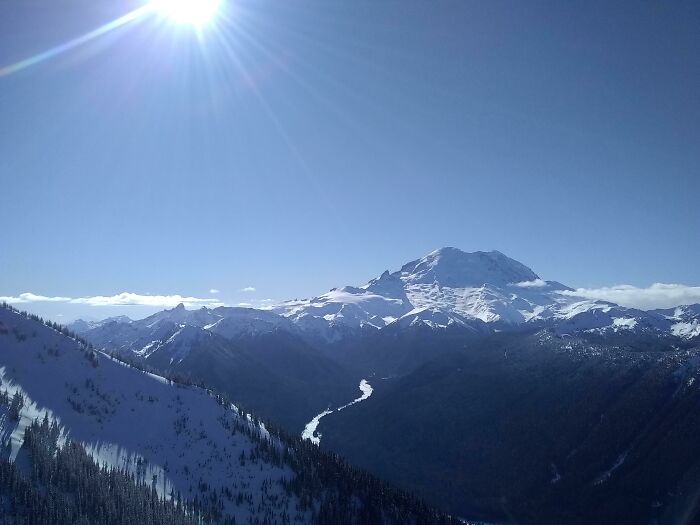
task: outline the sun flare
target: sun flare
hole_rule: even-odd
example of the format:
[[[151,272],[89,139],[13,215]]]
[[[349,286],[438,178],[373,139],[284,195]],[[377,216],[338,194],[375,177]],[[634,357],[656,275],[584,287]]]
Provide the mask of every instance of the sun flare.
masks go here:
[[[184,24],[196,26],[202,26],[214,18],[219,10],[221,0],[151,0],[151,4],[156,12],[178,24]]]

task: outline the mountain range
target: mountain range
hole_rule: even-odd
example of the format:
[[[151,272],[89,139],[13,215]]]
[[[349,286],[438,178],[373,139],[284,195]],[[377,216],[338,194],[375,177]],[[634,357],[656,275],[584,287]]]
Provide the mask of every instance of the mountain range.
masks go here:
[[[190,311],[182,305],[137,321],[122,316],[95,322],[77,321],[68,326],[77,333],[90,334],[91,339],[117,352],[128,352],[147,358],[164,347],[205,332],[228,339],[267,334],[282,331],[297,335],[312,344],[327,344],[381,330],[423,325],[434,330],[457,328],[481,334],[509,331],[551,328],[561,335],[581,333],[636,333],[675,338],[678,344],[700,337],[700,305],[681,305],[672,309],[644,311],[577,296],[575,290],[556,281],[545,281],[526,266],[497,251],[469,253],[450,247],[437,250],[420,259],[408,263],[393,273],[386,271],[362,286],[346,286],[309,299],[288,301],[266,309],[223,307]],[[174,362],[185,357],[182,353],[166,351]]]
[[[79,321],[69,327],[107,354],[161,374],[207,385],[295,435],[301,435],[405,490],[414,492],[452,515],[493,523],[691,523],[700,512],[695,489],[700,486],[700,456],[692,438],[700,428],[693,406],[700,400],[700,304],[646,311],[578,296],[575,288],[544,279],[524,265],[497,251],[468,253],[454,248],[443,248],[357,286],[345,286],[311,298],[283,302],[265,309],[225,307],[188,310],[182,305],[136,321],[122,317],[90,323]],[[359,382],[363,395],[357,399]]]

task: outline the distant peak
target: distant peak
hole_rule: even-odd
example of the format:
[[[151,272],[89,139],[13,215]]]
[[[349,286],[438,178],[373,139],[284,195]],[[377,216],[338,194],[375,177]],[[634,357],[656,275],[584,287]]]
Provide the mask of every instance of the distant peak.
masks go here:
[[[173,309],[179,311],[185,310],[185,307],[183,303],[180,303]]]
[[[443,247],[432,251],[425,257],[428,257],[446,254],[458,252],[456,253],[466,253],[461,250],[457,248],[446,246],[448,247]]]
[[[501,252],[497,250],[467,252],[455,247],[446,246],[435,250],[426,255],[423,259],[438,256],[451,256],[455,257],[470,256],[488,257],[497,258],[502,257],[509,258]]]
[[[496,250],[486,252],[482,251],[466,252],[454,247],[445,247],[434,251],[422,258],[407,264],[401,270],[401,279],[407,283],[426,284],[434,283],[440,286],[455,287],[479,287],[485,284],[503,285],[516,282],[533,281],[540,278],[530,268]]]

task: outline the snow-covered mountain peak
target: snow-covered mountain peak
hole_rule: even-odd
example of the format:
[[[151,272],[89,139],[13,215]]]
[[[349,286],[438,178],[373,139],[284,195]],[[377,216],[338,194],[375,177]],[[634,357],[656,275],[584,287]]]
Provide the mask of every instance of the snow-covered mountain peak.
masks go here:
[[[694,315],[692,308],[678,309],[665,312],[645,312],[576,296],[573,289],[556,281],[544,280],[528,267],[498,251],[465,252],[454,247],[444,247],[404,265],[396,272],[385,271],[362,287],[347,286],[310,299],[279,304],[274,311],[286,317],[307,334],[329,341],[336,341],[360,329],[381,329],[387,326],[415,326],[421,324],[436,328],[457,326],[500,331],[522,327],[557,326],[561,333],[594,330],[642,330],[668,331],[673,319],[676,334],[688,339],[700,336],[700,316]]]
[[[556,283],[545,282],[529,268],[497,251],[469,253],[447,246],[406,264],[399,270],[392,273],[386,271],[362,287],[347,286],[307,300],[283,303],[276,308],[277,312],[287,317],[305,332],[315,334],[326,340],[337,340],[346,329],[382,328],[403,318],[401,325],[421,323],[431,326],[466,325],[473,321],[519,324],[537,316],[546,310],[545,306],[556,305],[560,296],[552,297],[555,291],[566,288]]]
[[[120,315],[118,316],[108,317],[99,321],[91,320],[78,319],[69,324],[68,326],[74,333],[81,334],[93,329],[107,325],[111,323],[122,323],[127,324],[132,322],[132,319],[124,315]]]
[[[456,248],[446,247],[434,251],[422,258],[404,265],[400,271],[400,279],[407,284],[430,284],[434,283],[440,286],[455,288],[474,288],[489,284],[501,286],[511,283],[534,281],[540,278],[531,269],[497,251],[483,252],[465,252]]]

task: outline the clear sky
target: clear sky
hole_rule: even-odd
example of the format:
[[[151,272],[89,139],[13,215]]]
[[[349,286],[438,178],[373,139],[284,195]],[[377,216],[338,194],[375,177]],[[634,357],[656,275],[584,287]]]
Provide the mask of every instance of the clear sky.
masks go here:
[[[56,56],[0,78],[0,297],[27,293],[64,297],[109,296],[123,292],[215,298],[230,304],[313,295],[344,284],[356,284],[448,244],[468,251],[497,249],[527,265],[543,277],[579,287],[668,283],[700,285],[700,2],[586,2],[250,0],[226,2],[216,20],[197,31],[148,15]],[[6,0],[0,3],[0,68],[61,45],[143,5],[135,0]],[[67,315],[112,316],[119,309],[78,304]],[[32,307],[55,317],[66,305],[41,302]]]

